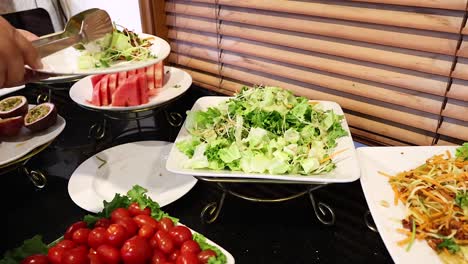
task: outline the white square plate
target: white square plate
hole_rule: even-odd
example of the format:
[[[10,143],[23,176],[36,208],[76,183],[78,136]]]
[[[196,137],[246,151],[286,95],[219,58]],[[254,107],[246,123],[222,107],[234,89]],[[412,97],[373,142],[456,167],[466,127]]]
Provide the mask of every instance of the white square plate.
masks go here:
[[[198,176],[210,177],[263,179],[292,181],[296,182],[317,183],[342,183],[356,181],[360,176],[360,172],[356,152],[347,122],[343,119],[342,124],[343,128],[348,132],[348,136],[337,139],[337,146],[335,150],[348,149],[332,159],[336,163],[336,167],[332,172],[325,174],[320,174],[308,176],[288,174],[277,175],[253,173],[247,173],[238,171],[199,169],[189,169],[182,167],[189,158],[177,149],[176,145],[174,144],[169,155],[166,165],[167,170],[174,173]],[[223,96],[205,96],[197,100],[191,110],[194,111],[201,110],[205,110],[209,107],[217,106],[218,104],[231,98]],[[338,115],[344,115],[341,108],[336,102],[322,101],[314,101],[319,103],[325,111],[331,109]],[[191,137],[185,127],[185,122],[175,141],[176,143]]]
[[[420,146],[416,147],[362,147],[357,149],[358,157],[361,168],[361,175],[360,182],[369,208],[380,235],[395,263],[443,263],[437,255],[424,240],[420,241],[416,240],[410,250],[406,252],[406,247],[397,246],[397,242],[405,238],[405,236],[395,231],[399,228],[402,228],[401,220],[405,218],[405,206],[400,202],[396,207],[393,202],[394,198],[394,194],[388,181],[388,178],[378,173],[380,171],[390,175],[394,175],[402,171],[413,169],[422,164],[429,158],[436,154],[443,154],[447,149],[454,155],[457,146]],[[386,201],[390,207],[385,207],[381,205],[382,201]]]

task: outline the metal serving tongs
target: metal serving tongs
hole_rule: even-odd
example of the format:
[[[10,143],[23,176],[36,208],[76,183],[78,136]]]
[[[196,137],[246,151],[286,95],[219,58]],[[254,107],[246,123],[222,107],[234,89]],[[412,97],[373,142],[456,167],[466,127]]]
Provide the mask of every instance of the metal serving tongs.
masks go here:
[[[32,43],[38,50],[39,56],[42,58],[76,44],[81,43],[85,44],[89,42],[100,38],[113,31],[113,25],[110,17],[106,11],[96,8],[92,8],[79,13],[70,18],[65,27],[64,31],[49,35],[44,36],[32,42]]]

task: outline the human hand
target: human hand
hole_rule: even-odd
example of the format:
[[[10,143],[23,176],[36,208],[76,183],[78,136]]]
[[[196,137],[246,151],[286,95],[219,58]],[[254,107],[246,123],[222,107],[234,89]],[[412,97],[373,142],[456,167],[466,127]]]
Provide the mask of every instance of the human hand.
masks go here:
[[[42,68],[42,64],[39,57],[36,49],[32,46],[31,41],[38,37],[33,34],[23,30],[18,30],[13,27],[4,19],[0,17],[0,88],[11,87],[20,85],[32,80],[36,80],[46,77],[31,71],[26,70],[24,66],[27,65],[34,69]]]

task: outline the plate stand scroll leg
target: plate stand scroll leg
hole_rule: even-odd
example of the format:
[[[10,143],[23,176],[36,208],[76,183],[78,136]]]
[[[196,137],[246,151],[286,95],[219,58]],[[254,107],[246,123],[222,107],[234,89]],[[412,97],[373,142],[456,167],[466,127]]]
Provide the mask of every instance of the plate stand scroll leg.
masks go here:
[[[210,224],[216,221],[224,204],[224,199],[225,201],[227,191],[226,191],[222,185],[218,183],[219,186],[222,190],[222,194],[219,200],[219,202],[212,202],[206,205],[203,209],[200,214],[201,221],[205,223]]]
[[[164,113],[166,117],[166,119],[171,126],[176,128],[181,126],[183,122],[183,118],[181,114],[177,112],[168,112],[167,109],[164,109]]]
[[[30,180],[36,188],[41,189],[45,187],[47,183],[47,179],[45,175],[42,172],[34,170],[29,170],[27,167],[23,166],[22,168],[23,172]]]
[[[369,210],[367,210],[364,215],[364,221],[367,227],[372,231],[378,233],[378,230],[373,222],[372,216]]]
[[[309,192],[309,197],[313,207],[315,214],[317,218],[322,224],[330,226],[335,224],[335,214],[332,208],[328,205],[322,202],[316,202],[315,197],[314,199],[313,191],[317,188],[312,188]]]

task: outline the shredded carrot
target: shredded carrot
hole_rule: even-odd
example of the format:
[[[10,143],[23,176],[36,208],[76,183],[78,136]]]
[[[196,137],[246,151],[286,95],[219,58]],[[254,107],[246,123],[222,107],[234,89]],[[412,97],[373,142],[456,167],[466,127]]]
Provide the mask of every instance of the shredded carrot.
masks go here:
[[[452,158],[451,154],[449,150],[446,150],[446,154],[448,159],[451,159]]]
[[[408,237],[402,240],[397,242],[397,243],[399,246],[403,246],[407,244],[411,241],[411,236],[408,236]]]
[[[378,171],[378,174],[383,175],[381,176],[390,177],[388,178],[395,177],[393,176],[381,171]]]
[[[329,160],[330,160],[339,154],[349,149],[347,148],[340,150],[335,152],[331,154],[327,157],[321,160],[320,163],[323,163]]]

